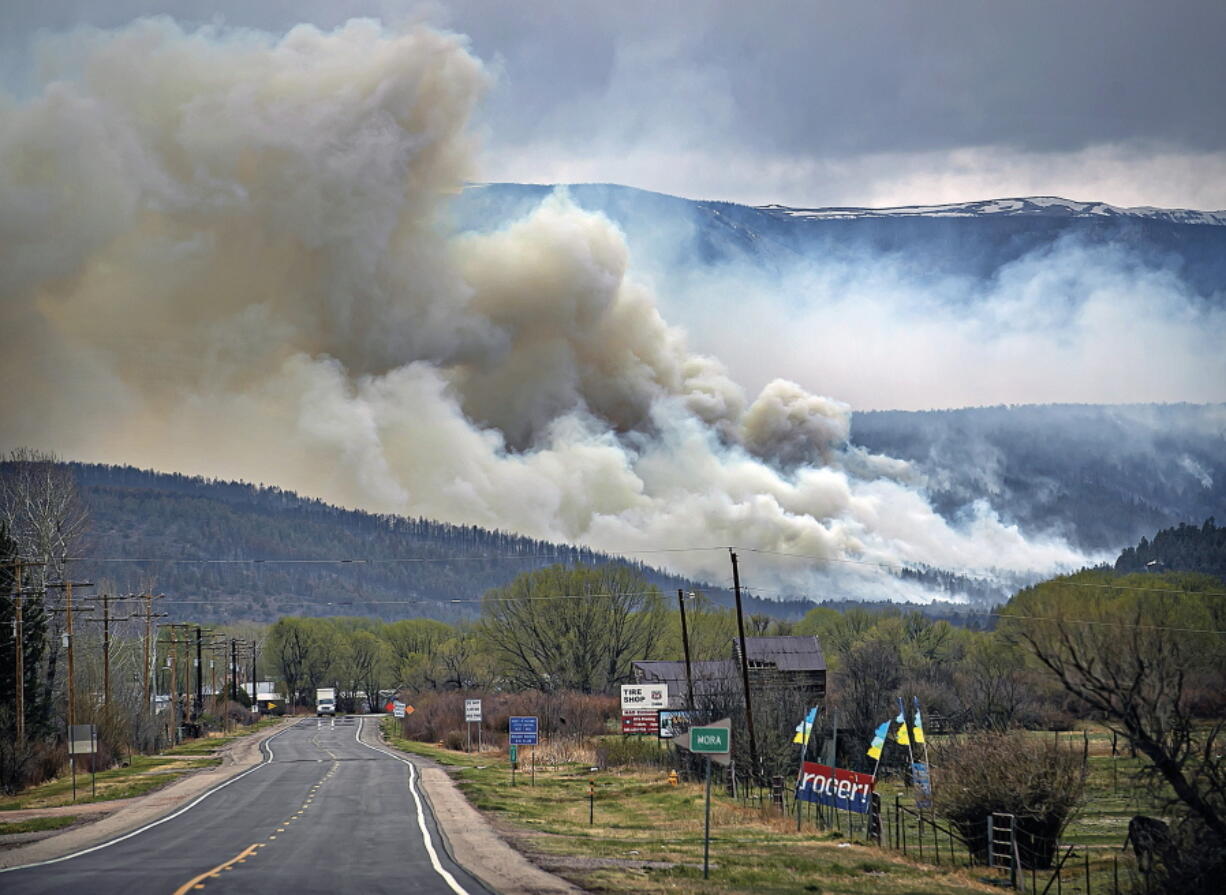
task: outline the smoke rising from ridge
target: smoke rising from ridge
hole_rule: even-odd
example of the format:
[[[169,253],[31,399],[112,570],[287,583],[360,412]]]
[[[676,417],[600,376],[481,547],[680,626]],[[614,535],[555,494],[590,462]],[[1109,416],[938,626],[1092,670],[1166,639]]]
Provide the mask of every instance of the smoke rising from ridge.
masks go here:
[[[848,449],[849,407],[778,379],[750,398],[717,360],[691,351],[684,333],[664,320],[649,289],[635,279],[625,239],[608,220],[555,195],[526,217],[490,234],[447,235],[445,204],[474,175],[469,118],[490,80],[462,38],[420,27],[396,32],[360,19],[327,33],[302,25],[282,37],[212,28],[188,32],[167,20],[147,20],[111,32],[88,30],[46,40],[42,52],[47,82],[29,101],[0,100],[0,364],[7,387],[0,399],[0,446],[35,445],[75,458],[266,482],[349,506],[501,528],[615,551],[730,545],[809,556],[807,561],[761,558],[757,582],[817,597],[860,591],[884,596],[876,569],[836,561],[919,562],[959,569],[1049,570],[1085,561],[1060,540],[1028,540],[984,506],[957,527],[939,516],[909,483],[906,464]],[[723,581],[727,559],[716,551],[668,554],[676,570]],[[807,591],[821,570],[836,576],[840,592]]]

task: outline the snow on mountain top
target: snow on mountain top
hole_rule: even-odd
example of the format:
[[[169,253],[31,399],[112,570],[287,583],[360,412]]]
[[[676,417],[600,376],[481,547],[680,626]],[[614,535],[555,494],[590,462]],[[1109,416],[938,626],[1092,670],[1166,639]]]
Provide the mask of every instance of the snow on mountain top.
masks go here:
[[[994,199],[939,205],[921,205],[884,208],[844,207],[816,208],[795,208],[774,204],[757,207],[763,211],[785,217],[815,220],[861,219],[913,216],[920,217],[976,217],[986,215],[1026,216],[1035,215],[1062,217],[1136,217],[1185,224],[1226,225],[1226,211],[1206,212],[1183,209],[1165,209],[1150,207],[1121,207],[1099,202],[1079,202],[1058,197],[1043,196]]]

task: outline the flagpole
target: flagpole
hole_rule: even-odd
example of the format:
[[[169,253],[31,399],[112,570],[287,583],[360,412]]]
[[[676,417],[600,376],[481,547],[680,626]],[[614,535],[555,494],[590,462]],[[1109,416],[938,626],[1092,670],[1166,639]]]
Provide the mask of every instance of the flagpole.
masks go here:
[[[801,830],[801,802],[799,795],[803,773],[803,767],[808,745],[813,729],[816,725],[820,707],[814,707],[813,724],[808,724],[808,713],[801,722],[802,732],[802,741],[800,750],[797,777],[794,791],[797,795],[794,799],[796,809],[797,825],[797,832]]]
[[[926,733],[925,731],[923,742],[924,750],[924,763],[929,766],[929,773],[931,774],[926,738]],[[920,706],[918,701],[918,697],[913,695],[913,706],[916,713],[918,715],[920,711]]]
[[[925,772],[927,775],[927,796],[931,798],[932,786],[932,771],[929,759],[929,754],[927,748],[927,738],[923,728],[921,711],[919,702],[917,696],[913,695],[913,707],[915,712],[914,719],[921,719],[919,728],[922,739]],[[913,731],[915,728],[915,724],[913,724]]]

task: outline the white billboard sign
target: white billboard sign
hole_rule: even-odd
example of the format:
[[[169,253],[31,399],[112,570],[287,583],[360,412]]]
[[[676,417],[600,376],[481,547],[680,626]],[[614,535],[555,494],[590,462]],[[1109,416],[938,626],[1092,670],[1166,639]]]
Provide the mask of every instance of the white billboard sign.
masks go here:
[[[623,713],[647,710],[664,709],[668,707],[668,689],[666,684],[646,684],[642,685],[621,685],[621,709]]]

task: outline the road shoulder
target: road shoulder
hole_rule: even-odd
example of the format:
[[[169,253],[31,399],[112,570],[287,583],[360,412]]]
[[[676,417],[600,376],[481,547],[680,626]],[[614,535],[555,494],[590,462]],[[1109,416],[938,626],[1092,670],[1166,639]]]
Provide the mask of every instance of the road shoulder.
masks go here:
[[[217,753],[222,759],[221,765],[196,771],[156,791],[130,799],[109,803],[117,807],[97,820],[70,827],[59,833],[0,852],[0,869],[48,861],[101,844],[164,817],[188,802],[260,763],[263,757],[262,743],[293,725],[295,719],[288,719],[283,723],[260,733],[242,737],[225,746]],[[39,809],[12,813],[14,820],[20,819],[16,815],[38,816],[42,813],[98,813],[91,805],[71,806],[75,810],[62,812],[57,809]]]
[[[493,827],[467,800],[442,767],[427,759],[398,750],[384,741],[379,724],[364,725],[362,733],[364,741],[403,756],[417,767],[423,790],[452,859],[488,888],[503,895],[577,895],[583,891],[567,881],[540,868],[504,840]]]

